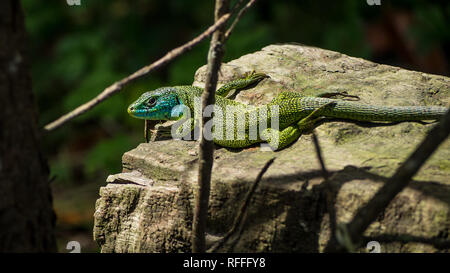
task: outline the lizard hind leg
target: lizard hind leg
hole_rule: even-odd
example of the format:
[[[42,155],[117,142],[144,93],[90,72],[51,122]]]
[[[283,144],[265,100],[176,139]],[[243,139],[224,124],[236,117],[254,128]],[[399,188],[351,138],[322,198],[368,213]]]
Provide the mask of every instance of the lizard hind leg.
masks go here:
[[[295,142],[300,137],[302,132],[296,125],[292,125],[280,131],[278,130],[269,128],[264,130],[261,134],[261,138],[268,143],[272,150],[277,151],[285,148]]]
[[[316,109],[312,112],[306,117],[295,123],[287,127],[280,131],[272,128],[265,129],[261,134],[261,139],[267,142],[273,150],[280,150],[288,146],[296,141],[301,135],[304,132],[311,130],[318,121],[322,119],[322,115],[324,111],[328,110],[328,108],[333,106],[337,103],[333,102],[329,102]]]
[[[171,130],[171,136],[176,139],[178,139],[191,140],[191,136],[195,129],[197,125],[197,121],[193,118],[189,118],[189,119],[185,121],[178,127],[174,130]],[[195,134],[194,136],[194,140],[196,138]]]
[[[314,128],[314,125],[320,120],[321,120],[324,113],[326,111],[331,107],[335,106],[337,102],[329,102],[319,107],[310,113],[309,115],[302,119],[297,122],[297,127],[303,132],[308,131]]]
[[[347,100],[356,101],[360,100],[359,96],[354,95],[350,95],[345,91],[327,91],[315,95],[315,97],[328,98],[333,98],[337,99],[340,98],[344,100]]]

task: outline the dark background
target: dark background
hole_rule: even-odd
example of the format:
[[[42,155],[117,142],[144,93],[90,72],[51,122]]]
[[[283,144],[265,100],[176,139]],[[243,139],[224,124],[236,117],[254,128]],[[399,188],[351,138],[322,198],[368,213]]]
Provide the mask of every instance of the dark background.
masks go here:
[[[81,0],[81,6],[70,6],[64,1],[47,1],[23,0],[28,34],[34,92],[37,98],[41,127],[94,97],[107,86],[163,56],[167,51],[188,41],[206,29],[213,21],[213,0],[178,1],[135,0]],[[366,0],[325,1],[321,0],[302,1],[298,0],[272,1],[259,0],[253,8],[242,18],[226,45],[225,62],[258,50],[267,45],[275,43],[295,42],[315,46],[382,63],[425,72],[449,76],[450,40],[450,1],[381,1],[381,5],[369,5]],[[128,86],[124,90],[81,117],[45,136],[44,148],[49,160],[54,198],[54,206],[57,216],[57,236],[59,252],[68,252],[65,248],[68,241],[75,240],[81,242],[81,252],[95,252],[99,250],[92,238],[93,215],[99,188],[104,185],[107,175],[121,172],[121,155],[143,141],[143,122],[129,117],[125,108],[143,92],[162,86],[192,83],[195,71],[205,63],[209,42],[204,42],[169,65]]]

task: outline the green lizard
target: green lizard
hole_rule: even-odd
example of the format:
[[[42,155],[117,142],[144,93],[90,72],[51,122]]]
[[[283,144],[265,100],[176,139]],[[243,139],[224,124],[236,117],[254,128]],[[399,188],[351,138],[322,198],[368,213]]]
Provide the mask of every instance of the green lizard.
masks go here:
[[[429,107],[419,106],[377,106],[358,103],[351,101],[328,98],[332,95],[345,95],[345,93],[324,93],[315,97],[307,97],[295,92],[282,92],[267,105],[257,107],[244,104],[225,98],[232,89],[241,89],[258,82],[268,76],[264,74],[251,72],[247,77],[227,83],[216,91],[216,106],[219,110],[223,110],[223,116],[222,130],[218,130],[220,125],[213,125],[213,139],[215,143],[221,146],[233,148],[244,148],[256,143],[267,142],[275,150],[283,149],[298,139],[302,133],[309,131],[323,118],[336,118],[360,121],[410,121],[437,120],[446,112],[448,108],[433,106]],[[179,120],[186,116],[182,106],[187,107],[194,116],[186,117],[186,121],[190,126],[190,130],[194,129],[200,114],[194,111],[194,98],[201,96],[203,89],[192,86],[177,86],[173,87],[165,87],[144,93],[141,97],[128,107],[128,113],[135,118],[150,120]],[[255,136],[250,133],[251,129],[255,129],[258,125],[271,123],[274,118],[273,114],[277,114],[278,122],[277,127],[265,127]],[[244,121],[245,131],[242,139],[237,137],[237,120]],[[237,107],[237,111],[231,114],[224,110],[230,106]],[[227,120],[227,116],[233,115],[234,122]],[[227,128],[232,137],[226,137]],[[181,125],[176,132],[182,134]],[[267,114],[261,114],[264,106]]]

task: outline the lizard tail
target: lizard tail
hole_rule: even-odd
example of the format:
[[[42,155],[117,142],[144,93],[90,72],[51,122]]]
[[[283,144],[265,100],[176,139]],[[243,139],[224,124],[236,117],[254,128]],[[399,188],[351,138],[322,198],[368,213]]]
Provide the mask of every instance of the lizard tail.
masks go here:
[[[304,109],[312,111],[323,105],[331,102],[335,102],[335,105],[324,110],[323,116],[356,120],[361,121],[411,121],[434,120],[438,120],[445,114],[448,109],[446,107],[432,106],[380,106],[370,105],[347,101],[323,98],[306,97],[301,99],[301,104]]]

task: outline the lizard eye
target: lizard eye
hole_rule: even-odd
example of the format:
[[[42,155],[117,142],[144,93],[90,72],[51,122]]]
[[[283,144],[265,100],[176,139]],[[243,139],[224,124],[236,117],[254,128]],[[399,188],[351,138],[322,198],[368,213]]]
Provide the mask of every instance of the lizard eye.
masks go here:
[[[155,105],[156,103],[156,98],[152,97],[148,100],[147,105],[151,107]]]

